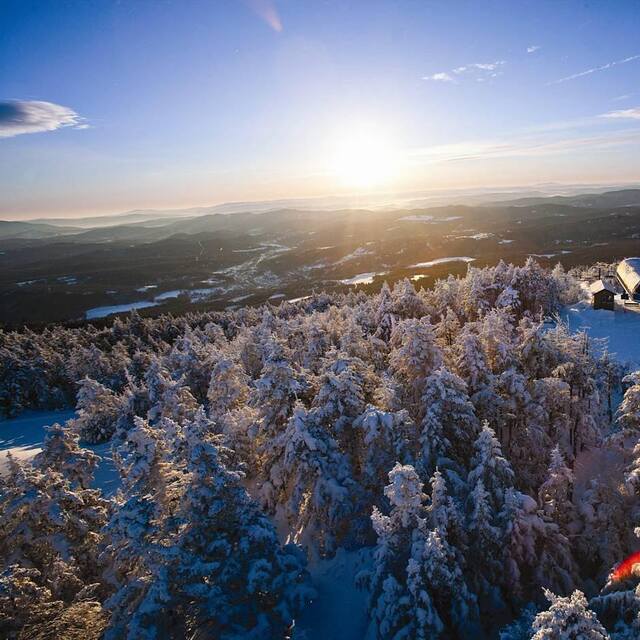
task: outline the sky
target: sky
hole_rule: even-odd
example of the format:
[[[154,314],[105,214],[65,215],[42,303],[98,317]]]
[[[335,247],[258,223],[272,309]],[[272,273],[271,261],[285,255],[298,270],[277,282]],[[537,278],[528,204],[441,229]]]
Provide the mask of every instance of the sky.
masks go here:
[[[541,183],[622,184],[640,182],[640,1],[480,1],[200,0],[0,0],[0,219],[104,214],[141,208],[179,208],[228,202],[375,192],[536,185]]]

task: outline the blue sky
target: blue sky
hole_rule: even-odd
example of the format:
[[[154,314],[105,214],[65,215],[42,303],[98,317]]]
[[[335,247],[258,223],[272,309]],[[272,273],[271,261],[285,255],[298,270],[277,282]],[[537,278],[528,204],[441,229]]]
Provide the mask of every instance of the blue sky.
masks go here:
[[[640,3],[636,1],[596,2],[489,2],[253,0],[189,1],[2,0],[0,10],[0,214],[4,218],[103,213],[146,207],[185,207],[231,201],[335,194],[369,190],[407,190],[536,184],[541,182],[616,183],[640,181]]]

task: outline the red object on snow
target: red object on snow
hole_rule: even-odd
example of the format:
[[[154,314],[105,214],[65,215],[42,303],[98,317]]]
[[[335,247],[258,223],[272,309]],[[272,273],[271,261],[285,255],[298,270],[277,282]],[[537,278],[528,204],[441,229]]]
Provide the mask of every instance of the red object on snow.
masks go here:
[[[611,581],[620,581],[629,578],[633,572],[633,566],[640,563],[640,550],[630,555],[617,565],[611,575]]]

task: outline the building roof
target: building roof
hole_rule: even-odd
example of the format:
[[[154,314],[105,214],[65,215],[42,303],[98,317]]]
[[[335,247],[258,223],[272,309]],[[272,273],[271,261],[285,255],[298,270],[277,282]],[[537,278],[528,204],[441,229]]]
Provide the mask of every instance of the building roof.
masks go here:
[[[589,288],[592,294],[595,294],[605,290],[615,294],[615,289],[613,285],[608,282],[604,281],[600,279],[590,285]]]
[[[634,257],[630,258],[627,258],[620,262],[616,270],[617,277],[623,285],[629,294],[635,294],[640,293],[640,257]]]

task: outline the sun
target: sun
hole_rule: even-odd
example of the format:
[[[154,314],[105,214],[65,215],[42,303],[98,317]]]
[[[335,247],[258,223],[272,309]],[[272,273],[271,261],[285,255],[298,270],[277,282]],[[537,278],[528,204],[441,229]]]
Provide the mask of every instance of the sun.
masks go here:
[[[364,190],[382,187],[390,183],[397,174],[398,166],[398,155],[388,135],[378,127],[371,125],[358,125],[346,131],[336,139],[332,171],[341,186],[360,190]]]

